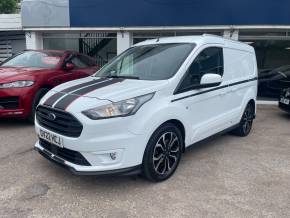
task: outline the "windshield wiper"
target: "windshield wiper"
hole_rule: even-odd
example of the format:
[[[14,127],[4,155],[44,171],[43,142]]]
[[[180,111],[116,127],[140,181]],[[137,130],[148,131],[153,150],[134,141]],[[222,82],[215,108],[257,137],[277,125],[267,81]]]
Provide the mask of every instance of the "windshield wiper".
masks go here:
[[[119,78],[130,79],[134,79],[139,80],[140,78],[136,76],[124,75],[109,75],[104,77],[109,78]]]

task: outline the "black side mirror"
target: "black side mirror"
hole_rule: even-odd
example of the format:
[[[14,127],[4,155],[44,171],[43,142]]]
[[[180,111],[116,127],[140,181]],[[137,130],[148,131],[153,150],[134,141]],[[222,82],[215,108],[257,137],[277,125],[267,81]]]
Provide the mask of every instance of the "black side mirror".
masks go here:
[[[66,63],[65,65],[65,69],[69,71],[74,69],[75,67],[76,66],[72,63]]]

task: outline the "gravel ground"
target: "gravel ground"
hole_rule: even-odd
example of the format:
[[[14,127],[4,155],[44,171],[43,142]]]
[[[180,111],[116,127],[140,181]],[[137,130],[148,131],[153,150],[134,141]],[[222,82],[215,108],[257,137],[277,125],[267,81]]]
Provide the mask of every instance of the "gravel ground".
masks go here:
[[[33,150],[33,145],[36,140],[33,126],[21,121],[0,121],[0,217],[116,217],[120,218],[125,217],[290,217],[290,116],[273,106],[260,106],[252,134],[244,139],[230,135],[219,136],[189,148],[183,157],[179,167],[174,176],[170,180],[156,184],[146,181],[141,178],[121,177],[78,177],[46,160]]]

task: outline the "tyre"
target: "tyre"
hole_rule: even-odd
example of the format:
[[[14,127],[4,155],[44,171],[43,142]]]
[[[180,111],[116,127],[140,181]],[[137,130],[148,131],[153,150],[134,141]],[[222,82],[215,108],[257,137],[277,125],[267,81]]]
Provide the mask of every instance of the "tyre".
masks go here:
[[[145,178],[151,181],[158,182],[163,181],[169,178],[174,173],[178,166],[181,158],[183,145],[184,141],[181,132],[175,125],[170,123],[166,123],[157,129],[153,134],[150,139],[148,143],[144,154],[142,167],[143,175]]]
[[[35,114],[36,108],[39,103],[41,99],[41,98],[50,90],[46,88],[42,88],[38,90],[33,100],[31,108],[31,113],[29,117],[28,116],[28,120],[30,123],[34,123]]]
[[[244,137],[248,135],[251,131],[253,122],[255,115],[255,109],[253,104],[249,103],[245,109],[244,113],[238,127],[234,130],[233,129],[233,134],[237,135],[238,136]]]

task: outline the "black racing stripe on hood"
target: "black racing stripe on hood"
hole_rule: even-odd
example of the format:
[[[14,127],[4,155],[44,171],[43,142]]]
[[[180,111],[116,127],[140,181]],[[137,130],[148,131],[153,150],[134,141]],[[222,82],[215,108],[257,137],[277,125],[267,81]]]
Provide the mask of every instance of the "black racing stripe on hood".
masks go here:
[[[44,103],[44,105],[49,106],[51,107],[56,101],[65,95],[65,94],[61,92],[58,92],[54,94],[47,99]]]
[[[88,82],[83,83],[69,87],[61,91],[54,94],[47,99],[44,103],[44,105],[49,106],[51,107],[53,104],[57,102],[57,101],[68,93],[87,86],[92,85],[99,82],[107,80],[106,78],[101,78],[99,79],[95,79]]]
[[[85,95],[98,89],[106,87],[111,85],[117,83],[124,81],[124,79],[119,79],[112,79],[107,81],[99,82],[98,84],[81,89],[72,93],[71,93],[60,100],[54,107],[58,109],[65,110],[66,110],[67,107],[77,99],[80,97]]]

